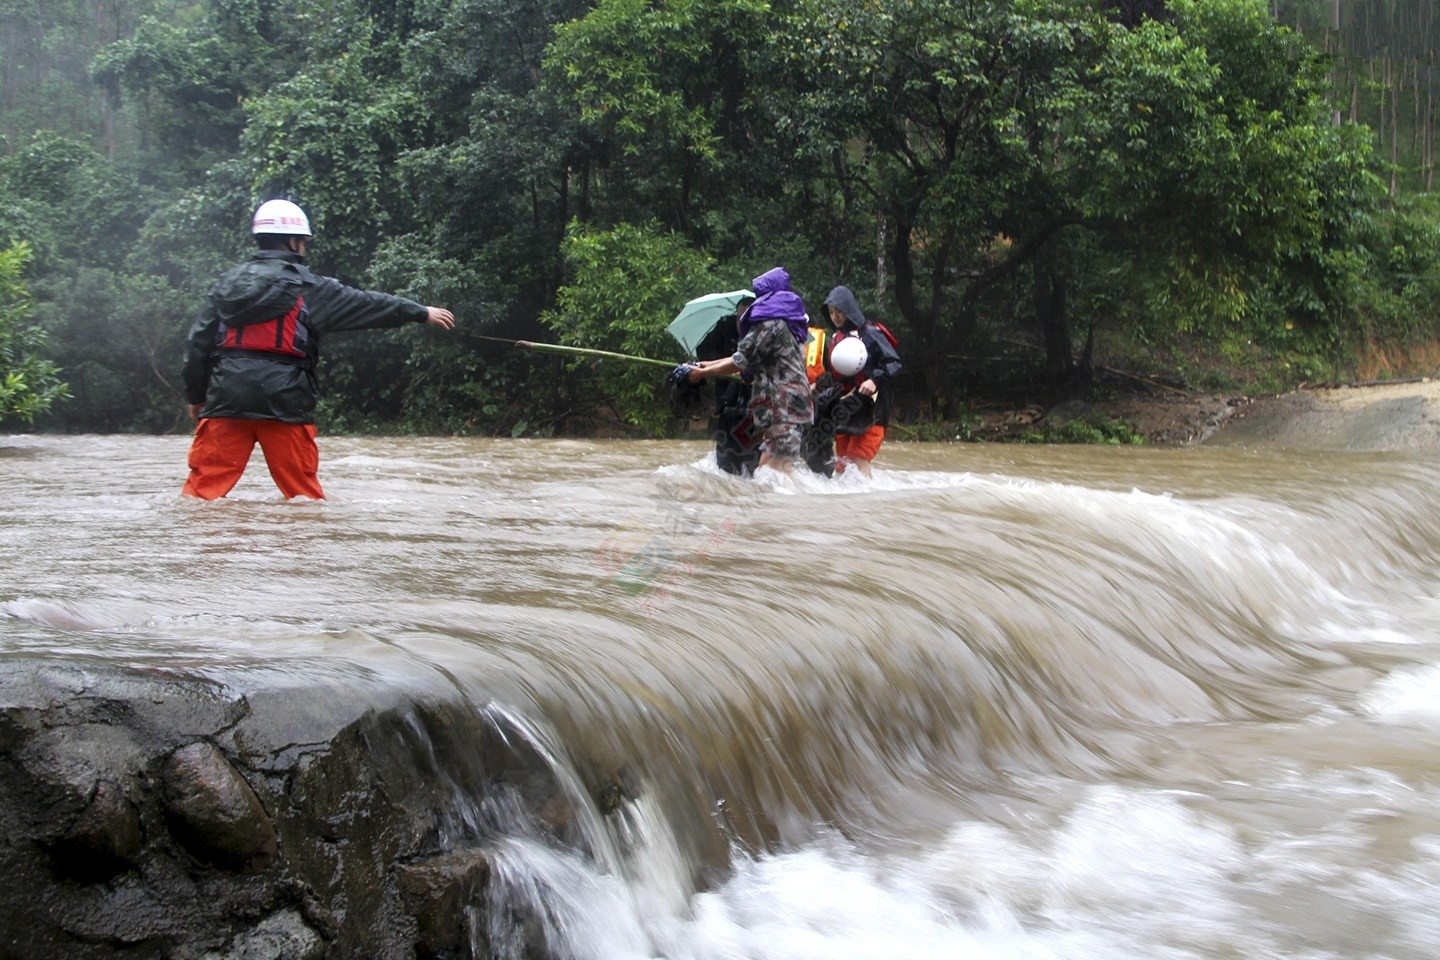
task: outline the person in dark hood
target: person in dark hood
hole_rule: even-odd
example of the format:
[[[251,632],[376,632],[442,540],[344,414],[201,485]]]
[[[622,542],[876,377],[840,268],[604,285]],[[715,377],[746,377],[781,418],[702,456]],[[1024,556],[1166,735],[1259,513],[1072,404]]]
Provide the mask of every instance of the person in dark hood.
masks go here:
[[[837,285],[827,297],[823,306],[837,333],[831,351],[845,338],[856,337],[865,345],[867,358],[862,368],[851,377],[843,377],[831,370],[836,382],[822,402],[835,426],[835,472],[840,473],[852,464],[866,476],[871,476],[871,464],[883,441],[891,410],[891,386],[902,367],[893,336],[883,326],[866,319],[851,289]]]
[[[303,263],[313,238],[307,214],[289,200],[273,199],[260,204],[251,221],[258,248],[249,260],[227,271],[212,285],[201,313],[189,330],[182,371],[189,412],[197,421],[183,494],[209,500],[224,497],[241,478],[256,443],[260,443],[270,475],[285,497],[325,498],[319,482],[314,412],[317,399],[316,364],[320,337],[334,332],[420,323],[451,329],[455,319],[450,311],[388,294],[359,290],[311,272]]]
[[[802,299],[790,289],[789,274],[783,267],[777,267],[755,278],[751,286],[757,298],[743,313],[738,323],[739,341],[732,356],[698,363],[689,368],[688,379],[694,384],[707,377],[738,373],[751,383],[750,415],[761,439],[761,454],[758,464],[789,473],[794,462],[801,457],[803,437],[812,420],[814,408],[801,347],[808,337],[806,309]]]

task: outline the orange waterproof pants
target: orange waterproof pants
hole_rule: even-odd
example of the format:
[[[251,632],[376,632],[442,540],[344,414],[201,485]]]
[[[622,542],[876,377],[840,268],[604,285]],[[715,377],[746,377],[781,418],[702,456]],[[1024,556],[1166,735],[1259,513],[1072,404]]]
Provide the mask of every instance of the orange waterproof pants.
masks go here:
[[[247,465],[255,444],[260,444],[271,477],[286,498],[303,496],[318,500],[325,498],[317,476],[319,456],[315,441],[316,429],[313,424],[297,424],[268,420],[206,418],[199,421],[189,454],[189,475],[182,491],[185,495],[211,500],[226,496],[239,480]]]
[[[837,434],[835,438],[835,451],[837,459],[860,459],[868,461],[873,460],[878,452],[885,436],[885,426],[873,425],[864,434],[858,435]]]

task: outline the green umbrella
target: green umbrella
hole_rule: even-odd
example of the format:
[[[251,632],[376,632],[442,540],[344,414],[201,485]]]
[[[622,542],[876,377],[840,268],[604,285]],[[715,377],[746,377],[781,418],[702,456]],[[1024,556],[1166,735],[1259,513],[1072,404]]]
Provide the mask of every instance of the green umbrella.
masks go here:
[[[755,294],[749,290],[743,289],[729,292],[710,294],[693,299],[688,302],[666,328],[668,333],[678,341],[693,356],[699,344],[723,318],[734,318],[739,302],[743,299],[755,299]]]

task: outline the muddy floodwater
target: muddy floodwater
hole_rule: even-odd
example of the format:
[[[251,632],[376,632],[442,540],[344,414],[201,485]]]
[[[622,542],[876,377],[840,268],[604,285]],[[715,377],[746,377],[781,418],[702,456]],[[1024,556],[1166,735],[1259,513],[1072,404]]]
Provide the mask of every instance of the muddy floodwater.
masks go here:
[[[257,457],[231,499],[208,503],[180,498],[188,438],[10,436],[0,440],[0,663],[45,657],[207,671],[303,690],[308,678],[354,676],[376,690],[391,684],[450,688],[530,732],[558,771],[623,770],[620,815],[599,819],[583,849],[496,836],[492,890],[476,911],[529,907],[558,958],[940,959],[945,958],[1435,958],[1440,943],[1440,460],[1423,453],[1184,448],[886,444],[873,477],[736,479],[719,473],[701,442],[320,438],[326,502],[281,501]]]

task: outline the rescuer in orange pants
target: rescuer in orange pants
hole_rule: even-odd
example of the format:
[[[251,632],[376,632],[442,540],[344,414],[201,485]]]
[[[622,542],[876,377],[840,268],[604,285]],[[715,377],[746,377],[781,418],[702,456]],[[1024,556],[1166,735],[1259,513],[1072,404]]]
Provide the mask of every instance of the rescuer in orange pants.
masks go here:
[[[190,473],[181,493],[205,499],[223,498],[240,479],[257,442],[262,448],[270,474],[285,497],[325,498],[317,477],[318,459],[314,413],[317,397],[315,372],[320,337],[331,332],[399,326],[410,321],[452,329],[455,319],[449,310],[378,292],[363,291],[311,272],[303,263],[312,238],[307,214],[289,200],[273,199],[259,205],[251,223],[259,248],[249,260],[224,273],[212,286],[188,337],[183,372],[188,409],[198,423],[188,458]]]
[[[902,368],[894,336],[881,324],[865,317],[852,291],[846,286],[836,286],[827,297],[823,307],[836,329],[830,356],[848,339],[856,339],[864,345],[863,358],[854,372],[843,375],[836,369],[836,395],[828,404],[829,414],[835,425],[835,473],[841,473],[852,465],[867,477],[871,475],[871,465],[884,439],[891,406],[890,386]]]
[[[285,423],[280,421],[221,418],[207,418],[199,421],[189,455],[190,473],[181,493],[210,501],[226,496],[239,480],[247,465],[256,443],[260,445],[271,477],[286,498],[300,496],[324,500],[324,494],[317,476],[319,458],[314,425]]]

